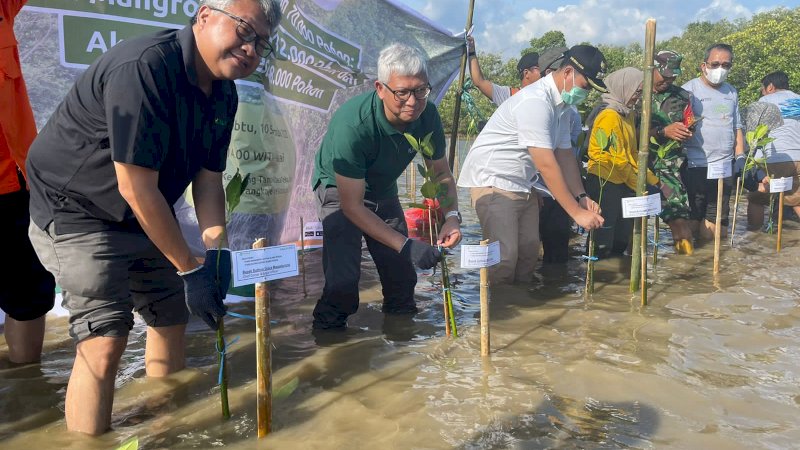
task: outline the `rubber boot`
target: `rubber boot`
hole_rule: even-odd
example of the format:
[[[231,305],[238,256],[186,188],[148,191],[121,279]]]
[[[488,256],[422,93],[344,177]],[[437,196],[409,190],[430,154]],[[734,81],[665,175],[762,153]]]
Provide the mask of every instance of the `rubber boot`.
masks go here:
[[[687,239],[681,239],[676,241],[674,245],[676,250],[676,253],[680,254],[689,255],[693,255],[693,246],[691,241]]]

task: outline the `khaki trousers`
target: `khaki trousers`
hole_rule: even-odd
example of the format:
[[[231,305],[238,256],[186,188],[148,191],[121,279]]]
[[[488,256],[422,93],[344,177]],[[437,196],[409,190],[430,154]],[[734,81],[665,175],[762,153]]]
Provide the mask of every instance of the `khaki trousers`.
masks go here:
[[[494,285],[500,284],[525,283],[531,282],[538,258],[540,242],[539,231],[539,208],[537,195],[533,193],[512,192],[492,187],[470,188],[472,204],[476,211],[481,225],[484,239],[500,242],[501,262],[489,268],[490,283]]]

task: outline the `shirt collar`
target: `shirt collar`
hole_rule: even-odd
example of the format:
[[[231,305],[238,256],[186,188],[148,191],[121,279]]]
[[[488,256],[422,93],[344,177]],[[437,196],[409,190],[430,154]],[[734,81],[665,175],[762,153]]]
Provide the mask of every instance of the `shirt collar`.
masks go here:
[[[544,78],[544,81],[548,89],[548,90],[554,101],[554,106],[561,106],[565,104],[561,96],[561,92],[559,88],[556,84],[553,75],[556,72],[552,72]]]
[[[177,39],[182,51],[182,55],[188,79],[192,85],[197,86],[197,74],[195,64],[195,57],[196,43],[191,23],[177,32]]]

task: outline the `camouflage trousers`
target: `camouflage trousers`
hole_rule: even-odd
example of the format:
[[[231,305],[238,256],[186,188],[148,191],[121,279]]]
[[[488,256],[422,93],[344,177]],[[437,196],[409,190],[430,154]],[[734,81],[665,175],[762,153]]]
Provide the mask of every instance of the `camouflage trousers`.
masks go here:
[[[688,204],[688,197],[687,192],[680,175],[680,168],[684,159],[682,156],[677,158],[663,159],[658,159],[652,168],[652,170],[662,183],[667,185],[672,189],[672,193],[666,200],[662,200],[662,211],[660,215],[661,218],[666,224],[676,219],[689,219],[690,211]]]

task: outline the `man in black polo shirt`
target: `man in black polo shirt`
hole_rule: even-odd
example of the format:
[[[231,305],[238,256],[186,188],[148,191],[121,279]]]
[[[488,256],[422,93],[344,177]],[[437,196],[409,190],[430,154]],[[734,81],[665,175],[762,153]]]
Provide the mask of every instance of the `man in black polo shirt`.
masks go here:
[[[448,186],[448,196],[454,201],[443,210],[446,220],[438,237],[438,243],[447,248],[457,245],[461,238],[456,187],[444,153],[445,141],[441,121],[436,107],[426,102],[431,91],[428,79],[426,62],[416,49],[400,44],[394,44],[381,51],[378,62],[378,78],[375,82],[375,90],[356,96],[342,105],[333,116],[316,158],[312,184],[319,201],[324,233],[323,262],[325,281],[323,293],[314,310],[313,328],[318,329],[345,329],[348,316],[356,312],[359,302],[359,287],[362,236],[365,240],[380,275],[384,298],[383,309],[386,313],[413,313],[417,311],[413,294],[417,279],[412,263],[423,269],[434,267],[441,255],[437,249],[420,241],[409,239],[404,214],[397,195],[397,179],[416,155],[403,133],[409,133],[419,140],[432,133],[433,156],[425,161],[428,170],[441,175],[438,181]]]
[[[55,275],[70,314],[70,333],[78,347],[66,395],[67,429],[95,435],[105,432],[110,426],[116,372],[133,322],[133,310],[137,311],[148,326],[145,362],[147,376],[163,376],[184,368],[184,334],[189,312],[201,317],[214,330],[225,310],[222,300],[230,282],[230,252],[225,249],[225,202],[222,178],[238,98],[233,80],[249,76],[271,51],[268,39],[281,17],[278,0],[204,0],[189,26],[124,41],[99,58],[78,80],[31,146],[27,163],[31,193],[31,240],[45,267]],[[202,237],[208,249],[204,265],[194,259],[170,207],[190,184]]]

